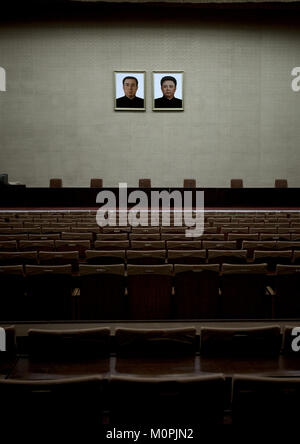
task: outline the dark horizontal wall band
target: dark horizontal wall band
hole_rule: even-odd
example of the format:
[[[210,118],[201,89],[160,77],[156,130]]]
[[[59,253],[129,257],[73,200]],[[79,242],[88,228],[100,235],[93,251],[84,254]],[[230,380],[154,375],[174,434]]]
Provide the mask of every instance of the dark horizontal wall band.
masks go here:
[[[198,188],[190,190],[193,194],[193,205],[196,205],[196,191],[204,191],[204,200],[205,208],[290,208],[300,208],[299,192],[299,188],[276,189],[274,188],[245,188],[241,189],[221,188]],[[0,208],[19,207],[94,207],[101,206],[96,203],[96,197],[99,191],[98,189],[84,188],[63,188],[59,189],[41,188],[27,188],[24,186],[11,186],[9,187],[1,187],[0,194]],[[151,191],[170,191],[177,190],[181,191],[183,197],[183,192],[188,190],[183,188],[153,188],[141,190],[147,194],[150,206]],[[118,206],[119,188],[104,188],[100,191],[108,190],[114,192]],[[137,190],[139,188],[128,188],[127,193]]]
[[[216,0],[208,2],[194,2],[182,2],[182,0],[175,0],[168,2],[162,0],[159,4],[151,2],[142,3],[138,0],[129,2],[101,1],[97,2],[93,1],[44,0],[17,0],[11,1],[5,0],[1,6],[1,12],[0,23],[20,21],[30,18],[36,20],[102,20],[144,20],[157,21],[157,15],[163,20],[185,19],[189,17],[195,19],[195,15],[212,19],[218,18],[233,21],[240,20],[243,15],[245,20],[257,22],[261,18],[269,22],[277,18],[282,22],[284,16],[297,20],[293,11],[299,11],[300,7],[299,2],[280,0],[282,1],[258,0],[250,2],[243,0],[236,2],[228,0],[223,2]]]

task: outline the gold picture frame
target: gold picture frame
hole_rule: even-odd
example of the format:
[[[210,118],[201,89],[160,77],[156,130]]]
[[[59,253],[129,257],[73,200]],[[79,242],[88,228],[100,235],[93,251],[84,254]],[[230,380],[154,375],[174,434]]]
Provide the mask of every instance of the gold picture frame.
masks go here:
[[[129,71],[114,71],[114,111],[146,111],[146,71]]]
[[[184,111],[184,71],[168,70],[170,71],[152,71],[152,111]]]

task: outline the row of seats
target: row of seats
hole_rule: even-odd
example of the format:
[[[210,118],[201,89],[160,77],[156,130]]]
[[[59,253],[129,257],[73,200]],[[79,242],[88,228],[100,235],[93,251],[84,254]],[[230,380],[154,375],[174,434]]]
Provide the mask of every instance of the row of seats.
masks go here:
[[[192,227],[191,231],[184,223],[177,227],[172,221],[166,225],[162,225],[152,226],[150,222],[146,227],[141,224],[137,227],[113,225],[108,227],[100,227],[96,222],[92,223],[74,222],[69,221],[65,222],[53,222],[47,221],[46,223],[42,222],[39,223],[35,222],[8,223],[4,222],[0,223],[1,234],[36,234],[64,232],[87,233],[120,234],[128,233],[127,236],[135,234],[146,235],[173,234],[190,235],[190,232],[196,232]],[[257,233],[297,233],[300,223],[293,222],[287,223],[256,223],[250,224],[249,222],[243,223],[228,223],[226,224],[221,222],[205,223],[203,227],[203,233],[199,230],[199,236],[204,233],[207,234],[213,234],[242,233],[240,234]]]
[[[103,424],[132,425],[147,425],[163,427],[168,424],[185,425],[200,425],[204,427],[224,423],[225,411],[232,410],[232,425],[266,426],[287,424],[294,427],[297,419],[300,396],[300,377],[288,377],[288,372],[278,377],[266,375],[233,374],[231,380],[227,382],[224,374],[216,372],[180,375],[138,376],[134,374],[114,374],[98,375],[95,364],[95,376],[73,377],[46,380],[0,379],[1,413],[2,422],[13,418],[19,425],[33,417],[41,425],[52,425],[72,428],[74,421],[99,431]],[[69,366],[80,357],[85,359],[106,356],[111,343],[112,336],[109,327],[99,329],[54,331],[32,330],[28,331],[29,357],[35,361],[56,363],[57,371],[68,362]],[[241,328],[233,329],[201,328],[201,354],[211,356],[248,357],[250,366],[252,356],[278,355],[282,339],[279,325],[246,329]],[[182,329],[148,330],[117,329],[114,336],[114,345],[117,356],[130,358],[138,355],[141,360],[145,357],[173,356],[179,359],[182,353],[195,354],[196,332],[194,327]],[[291,354],[292,327],[285,327],[283,334],[284,352]],[[229,387],[231,394],[231,405],[226,404],[226,395]],[[6,328],[7,336],[13,336],[13,328]],[[28,409],[15,409],[16,405],[28,406]],[[215,360],[215,370],[220,365]],[[295,357],[300,355],[294,352]]]
[[[72,210],[60,210],[60,212],[48,209],[41,212],[37,210],[24,212],[20,211],[16,212],[12,210],[8,212],[1,210],[0,217],[0,221],[8,223],[33,222],[39,223],[56,222],[65,222],[94,223],[99,210],[86,210],[83,212],[79,212]],[[299,220],[299,211],[287,212],[279,211],[271,213],[262,211],[260,212],[220,212],[216,213],[205,209],[203,215],[205,222],[209,223],[214,221],[228,223],[243,223],[247,222],[254,223],[286,223]],[[164,216],[169,215],[171,219],[176,219],[181,212],[171,207],[167,210],[162,207],[157,210],[152,210],[155,215]],[[124,215],[124,210],[118,208],[111,214],[115,214],[118,220],[120,215]],[[151,217],[151,210],[146,208],[142,211],[142,215],[148,214]],[[193,208],[193,214],[196,214],[196,208]]]
[[[0,251],[35,251],[68,251],[72,250],[83,251],[91,249],[93,246],[95,250],[125,250],[129,249],[136,250],[193,250],[210,249],[233,250],[239,247],[244,250],[249,250],[251,257],[254,250],[300,250],[300,241],[279,241],[275,240],[267,241],[248,241],[242,240],[241,246],[237,239],[231,241],[211,240],[158,240],[154,241],[150,240],[97,240],[94,242],[89,239],[60,239],[56,240],[52,239],[42,240],[4,240],[0,241]]]
[[[300,228],[290,229],[282,229],[254,228],[249,230],[244,228],[231,229],[227,228],[222,228],[219,233],[217,229],[204,229],[203,233],[193,237],[189,236],[191,232],[187,231],[179,232],[179,230],[166,230],[162,232],[156,231],[150,232],[151,229],[135,231],[131,233],[124,232],[115,229],[111,232],[105,231],[101,233],[98,227],[92,228],[86,227],[82,228],[76,227],[49,227],[48,228],[42,227],[42,228],[2,229],[0,231],[1,240],[20,239],[18,240],[51,239],[75,239],[108,240],[177,240],[187,241],[207,239],[216,240],[232,240],[236,239],[253,240],[300,240]]]
[[[128,225],[119,225],[117,220],[114,225],[106,227],[102,227],[97,224],[96,219],[83,221],[69,219],[60,221],[52,220],[39,220],[27,221],[23,220],[16,222],[12,221],[8,222],[0,222],[1,234],[18,233],[30,233],[35,234],[51,232],[54,229],[60,229],[60,232],[67,231],[76,231],[79,227],[79,232],[84,229],[88,232],[103,233],[122,233],[149,234],[169,233],[172,234],[185,234],[188,229],[183,220],[176,221],[172,219],[165,221],[158,220],[155,226],[150,220],[145,219],[140,225],[136,227]],[[296,232],[300,225],[298,217],[292,219],[288,219],[284,222],[254,221],[245,220],[242,222],[226,222],[219,220],[212,220],[204,222],[204,233],[231,233],[274,232],[286,232],[280,230],[290,230],[288,232]]]
[[[174,219],[170,218],[171,219],[164,222],[160,220],[155,225],[145,219],[139,226],[121,225],[117,221],[115,225],[111,225],[102,227],[97,224],[96,219],[91,220],[65,219],[59,221],[46,219],[34,220],[22,220],[6,222],[4,221],[0,222],[0,227],[3,234],[11,232],[26,232],[25,227],[30,232],[34,233],[56,228],[61,228],[61,231],[76,231],[76,227],[90,231],[107,233],[112,232],[119,233],[130,232],[143,234],[160,233],[184,233],[188,228],[181,219],[176,224]],[[204,232],[218,233],[222,232],[226,233],[237,229],[238,232],[247,233],[249,228],[261,229],[272,229],[276,232],[281,229],[299,228],[299,218],[295,218],[282,221],[276,221],[272,222],[264,220],[250,221],[247,218],[243,221],[225,222],[217,219],[204,222]]]
[[[71,264],[74,272],[78,270],[79,262],[94,265],[104,265],[123,264],[146,265],[181,264],[221,264],[226,263],[231,264],[266,263],[268,267],[268,271],[273,272],[277,265],[300,265],[300,250],[253,250],[249,248],[248,250],[224,250],[220,249],[180,250],[166,249],[158,250],[86,250],[82,251],[81,257],[79,256],[80,250],[69,251],[53,251],[33,250],[29,249],[25,251],[0,251],[0,266],[13,265],[64,265]]]
[[[66,359],[93,358],[112,355],[143,357],[150,356],[165,357],[199,354],[203,356],[227,357],[240,356],[250,357],[287,355],[300,358],[300,350],[292,346],[300,332],[300,327],[296,327],[296,336],[293,331],[295,327],[286,325],[282,328],[278,325],[267,325],[258,327],[201,327],[199,336],[195,327],[142,329],[117,327],[113,334],[109,327],[99,328],[59,330],[35,329],[29,329],[27,333],[25,349],[19,349],[14,327],[4,327],[7,337],[7,353],[13,356],[17,353],[26,354],[33,358],[42,357],[49,359]]]
[[[35,221],[39,222],[46,221],[65,221],[69,220],[72,222],[76,220],[84,222],[89,221],[94,222],[98,209],[70,210],[63,209],[57,210],[52,209],[40,210],[9,210],[7,211],[1,210],[0,219],[2,222]],[[250,222],[262,222],[266,221],[271,222],[287,222],[291,219],[299,219],[300,215],[299,210],[274,210],[276,211],[261,210],[252,211],[244,210],[219,210],[213,211],[205,208],[204,215],[204,221],[213,221],[215,220],[224,222],[224,223],[249,221]],[[170,208],[168,212],[172,218],[179,213],[176,209]],[[157,214],[162,215],[167,213],[160,207],[156,213]],[[116,209],[116,215],[124,214],[124,210]],[[143,213],[147,212],[146,208]],[[148,215],[150,212],[149,208]]]
[[[133,242],[137,241],[142,242],[161,242],[161,246],[167,241],[176,241],[185,244],[199,246],[196,242],[207,241],[211,241],[216,244],[225,242],[224,246],[241,247],[244,240],[245,241],[260,243],[268,241],[279,242],[300,242],[300,233],[253,233],[249,234],[245,233],[228,233],[224,234],[204,233],[200,236],[194,237],[188,237],[183,234],[174,234],[170,233],[153,235],[135,234],[128,235],[121,233],[104,233],[98,234],[91,231],[77,232],[71,232],[57,231],[54,233],[10,233],[0,234],[0,244],[10,241],[18,241],[23,246],[30,245],[28,241],[32,242],[37,241],[37,246],[42,241],[70,241],[87,240],[93,243],[97,241],[116,241],[125,242]],[[8,243],[7,246],[14,245]],[[272,244],[265,244],[267,246]],[[50,242],[49,245],[54,243]],[[153,245],[159,245],[158,243]]]
[[[1,226],[11,226],[20,227],[24,224],[54,224],[59,223],[64,224],[68,223],[91,224],[96,224],[96,220],[97,212],[83,214],[63,213],[59,214],[49,211],[44,214],[20,213],[7,213],[1,212],[0,217]],[[202,212],[193,209],[193,216],[200,214],[203,218],[204,224],[212,225],[216,223],[233,224],[282,224],[299,223],[299,216],[298,212],[287,214],[279,213],[275,215],[263,214],[252,214],[244,213],[233,215],[229,215],[226,213],[218,215],[212,215],[206,211]],[[171,221],[176,227],[175,221],[181,220],[184,215],[181,210],[179,212],[171,208],[167,210],[162,209],[153,211],[146,209],[141,212],[141,225],[147,221],[148,223],[144,228],[152,224],[155,228],[154,221],[160,225],[167,225],[166,221]],[[124,215],[127,216],[127,211],[122,211],[117,209],[113,212],[111,209],[110,216],[110,221],[113,215],[118,223],[122,217],[122,223],[117,224],[124,227]]]
[[[85,228],[94,228],[104,232],[109,230],[125,232],[145,233],[173,232],[183,233],[188,227],[181,215],[178,219],[171,215],[166,218],[160,216],[153,222],[150,217],[146,217],[140,220],[139,226],[123,225],[117,215],[114,226],[111,221],[109,227],[97,225],[96,216],[91,219],[68,218],[58,219],[57,217],[44,219],[33,218],[29,219],[17,219],[5,218],[0,221],[0,228],[10,231],[25,228],[33,229],[44,228],[44,229],[55,228],[62,228],[66,227],[66,230],[75,229],[76,227]],[[224,226],[224,232],[233,229],[243,229],[243,232],[248,232],[246,228],[265,228],[277,230],[277,228],[299,228],[299,218],[281,218],[259,219],[261,218],[229,220],[231,218],[203,218],[204,229],[216,227],[221,229],[214,232],[219,232]]]
[[[155,435],[166,437],[166,425],[176,425],[178,434],[181,427],[181,438],[191,437],[191,430],[183,427],[200,426],[206,430],[211,426],[224,424],[225,407],[224,394],[228,385],[223,374],[211,374],[205,375],[185,376],[139,377],[135,375],[122,376],[112,375],[107,381],[100,376],[93,376],[48,380],[0,380],[0,394],[2,402],[0,407],[1,417],[4,424],[13,419],[19,424],[28,424],[32,418],[41,427],[57,427],[60,431],[74,431],[74,423],[77,431],[81,425],[84,431],[97,432],[100,438],[103,423],[125,428],[146,425],[153,427]],[[294,428],[297,423],[300,397],[300,377],[279,377],[244,375],[233,375],[231,388],[232,396],[232,425],[251,427],[252,430],[258,426],[268,429],[276,424],[277,427],[287,426]],[[15,405],[30,406],[29,410],[23,409],[16,410]],[[169,429],[171,439],[174,439],[175,429]],[[137,439],[132,437],[132,443]],[[109,437],[113,437],[111,431]]]
[[[220,264],[192,265],[175,264],[173,269],[173,265],[127,265],[126,275],[124,264],[110,265],[79,265],[79,276],[72,276],[72,265],[50,266],[25,265],[26,279],[24,275],[23,266],[0,266],[1,300],[0,314],[3,320],[22,319],[112,319],[148,319],[191,318],[189,319],[223,318],[295,318],[300,316],[300,275],[298,266],[278,265],[274,283],[276,294],[269,286],[269,278],[267,272],[267,263],[246,265],[223,264],[220,272]],[[77,288],[76,298],[71,296]]]
[[[64,185],[61,178],[51,178],[49,184],[49,188],[60,188]],[[90,187],[95,188],[103,188],[103,179],[97,178],[92,178],[90,181]],[[138,184],[139,188],[151,188],[151,179],[147,178],[139,179]],[[274,184],[275,188],[288,188],[288,183],[287,179],[276,179]],[[196,179],[184,179],[183,184],[183,188],[196,188]],[[243,188],[243,179],[231,179],[230,184],[230,188]]]
[[[49,187],[52,188],[62,188],[63,186],[63,182],[61,178],[51,178],[49,183]],[[103,186],[103,179],[101,178],[92,178],[90,181],[90,187],[93,188],[102,188]],[[139,180],[138,184],[139,188],[151,188],[151,179],[139,179]],[[183,183],[183,187],[186,188],[195,188],[196,186],[196,180],[194,179],[184,179]]]

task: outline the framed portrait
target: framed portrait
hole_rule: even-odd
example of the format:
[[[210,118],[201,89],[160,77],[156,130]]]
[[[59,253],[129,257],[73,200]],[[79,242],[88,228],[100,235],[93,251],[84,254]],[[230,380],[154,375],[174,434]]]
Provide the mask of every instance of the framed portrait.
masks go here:
[[[114,109],[118,111],[145,111],[145,71],[115,71],[114,74],[115,96],[114,99]]]
[[[184,93],[183,82],[184,71],[154,71],[152,79],[153,83],[152,87],[153,93],[153,111],[184,111]]]

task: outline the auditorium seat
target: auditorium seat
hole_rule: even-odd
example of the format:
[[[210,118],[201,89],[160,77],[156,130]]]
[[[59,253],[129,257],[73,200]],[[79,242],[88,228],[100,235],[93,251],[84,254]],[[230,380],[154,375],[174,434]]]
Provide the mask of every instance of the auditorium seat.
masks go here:
[[[55,252],[41,251],[39,253],[39,261],[40,265],[64,265],[71,264],[72,266],[72,271],[78,271],[79,255],[78,251]]]
[[[124,264],[116,265],[79,265],[80,280],[79,284],[80,290],[78,312],[79,310],[79,319],[84,320],[95,320],[108,319],[115,320],[127,318],[128,312],[127,300],[125,296],[125,273]]]
[[[271,232],[272,233],[272,231],[267,231],[266,229],[270,230],[274,230],[273,232],[276,233],[277,231],[277,224],[275,223],[269,223],[269,222],[265,220],[264,227],[263,226],[263,231],[259,231],[262,233],[267,233]]]
[[[283,250],[281,251],[254,251],[254,263],[267,263],[268,265],[268,271],[275,271],[277,265],[280,264],[288,265],[291,264],[292,258],[292,250]]]
[[[292,262],[293,265],[299,265],[300,263],[300,252],[299,250],[295,250],[293,253]]]
[[[55,248],[54,240],[20,240],[19,243],[19,247],[20,251],[41,251],[39,250],[48,251],[53,251]]]
[[[173,269],[172,265],[154,265],[150,266],[146,265],[127,265],[127,271],[128,293],[129,301],[130,319],[153,320],[170,318],[171,314],[172,271]]]
[[[28,239],[28,235],[27,233],[21,234],[17,233],[19,234],[0,234],[0,242],[4,241],[19,240],[26,240]]]
[[[60,238],[60,233],[53,233],[51,234],[29,234],[28,236],[28,240],[59,240]]]
[[[45,234],[55,234],[59,233],[59,235],[62,231],[67,232],[65,231],[70,231],[71,229],[70,225],[63,224],[63,228],[61,225],[57,224],[54,226],[46,225],[42,225],[41,230],[42,233]]]
[[[185,227],[167,226],[161,226],[160,229],[162,235],[165,234],[185,234],[186,229]]]
[[[268,431],[274,430],[274,426],[283,430],[293,430],[298,420],[298,409],[300,397],[300,377],[287,377],[238,375],[234,375],[233,380],[232,403],[232,422],[234,426],[246,426],[252,429],[258,430],[258,426]]]
[[[277,245],[277,241],[243,241],[242,244],[242,248],[243,250],[247,250],[249,259],[250,258],[252,258],[255,250],[270,251],[276,250]]]
[[[237,248],[236,243],[236,241],[205,241],[205,239],[202,243],[202,248],[204,249],[223,250],[233,250]]]
[[[218,227],[214,227],[210,226],[209,227],[205,226],[204,229],[204,234],[218,234]]]
[[[86,250],[86,260],[87,264],[94,265],[107,265],[120,264],[124,264],[126,259],[126,254],[125,250],[105,250],[101,251],[97,250]]]
[[[160,250],[165,249],[165,241],[160,240],[148,241],[140,241],[134,240],[130,241],[131,250]]]
[[[61,178],[51,178],[49,183],[49,187],[52,188],[62,188],[63,185],[62,180]]]
[[[221,241],[221,242],[225,241],[225,234],[217,234],[209,233],[205,233],[198,238],[199,240],[214,241]]]
[[[278,241],[276,245],[276,248],[279,250],[285,250],[289,249],[294,250],[300,250],[300,241],[296,241],[292,240],[293,241]]]
[[[43,357],[50,360],[61,359],[66,360],[71,359],[75,360],[100,357],[109,355],[110,345],[110,328],[88,328],[84,329],[51,330],[39,329],[28,329],[28,350],[30,358],[39,358]]]
[[[0,241],[0,251],[17,251],[17,242],[15,240],[12,240],[8,241]]]
[[[129,239],[132,241],[159,241],[160,239],[160,233],[142,234],[133,232],[129,234]]]
[[[0,223],[0,234],[11,234],[12,230],[12,227],[10,226],[6,226],[9,224],[5,223]]]
[[[111,376],[109,384],[110,423],[119,425],[144,424],[160,426],[170,424],[179,428],[188,424],[208,427],[213,425],[223,423],[225,380],[222,374],[211,374],[213,375],[187,376],[149,377],[125,376]]]
[[[299,241],[300,239],[300,233],[291,233],[290,236],[291,236],[290,240],[293,241]],[[286,238],[285,240],[287,240]]]
[[[132,234],[159,234],[160,232],[160,227],[132,227]]]
[[[183,187],[186,188],[196,188],[196,180],[194,179],[184,179],[183,183]]]
[[[0,265],[19,265],[30,264],[35,265],[39,262],[38,261],[37,251],[11,252],[2,252],[1,250],[0,255]]]
[[[273,233],[277,231],[275,224],[272,224],[272,226],[266,227],[266,224],[260,225],[262,226],[256,226],[260,224],[253,224],[253,225],[249,227],[249,233],[268,234],[275,234]]]
[[[90,187],[93,188],[102,188],[103,186],[103,179],[101,178],[91,178],[90,181]]]
[[[10,231],[11,230],[17,230],[23,227],[23,226],[22,222],[0,222],[0,226],[2,229],[6,229]]]
[[[294,228],[288,227],[290,228],[278,228],[278,234],[289,234],[291,236],[294,234],[298,235],[300,231],[299,228]]]
[[[266,288],[266,283],[267,263],[263,264],[249,264],[245,265],[227,264],[223,264],[221,269],[222,275],[220,283],[221,291],[221,295],[222,313],[225,318],[265,318],[271,316],[271,298],[265,294]]]
[[[129,226],[121,226],[117,227],[103,227],[102,231],[103,231],[104,234],[123,233],[127,233],[131,231],[131,227]]]
[[[71,231],[72,232],[66,232],[62,231],[61,235],[61,239],[64,240],[87,240],[92,241],[93,239],[93,234],[89,232],[82,233],[82,232],[79,233]]]
[[[98,234],[100,233],[100,229],[99,227],[95,225],[91,225],[81,226],[81,224],[77,224],[77,226],[75,227],[71,227],[71,232],[75,232],[79,234],[83,233],[87,233],[92,234],[92,239],[95,239],[97,235]]]
[[[102,241],[96,240],[94,244],[95,250],[123,250],[128,249],[130,245],[129,240],[125,240],[111,241],[113,240],[107,241]]]
[[[38,222],[35,218],[35,222],[33,219],[23,219],[23,227],[26,228],[40,228],[41,224],[50,224],[50,220],[47,220],[45,221],[41,219],[40,218]],[[56,217],[55,219],[55,223],[57,221]]]
[[[220,232],[226,234],[230,233],[243,234],[248,234],[249,228],[248,230],[248,226],[244,227],[236,226],[238,227],[230,227],[222,225],[221,228]]]
[[[188,241],[191,239],[187,237],[186,237],[185,233],[161,233],[161,239],[165,241],[176,241],[183,242]]]
[[[174,285],[175,289],[174,302],[174,316],[178,319],[196,319],[217,318],[220,313],[219,282],[219,265],[215,264],[205,265],[185,265],[175,264],[174,269]]]
[[[193,327],[187,327],[185,328],[160,328],[150,329],[121,328],[117,328],[115,332],[115,347],[117,355],[126,356],[135,356],[139,357],[146,356],[176,356],[184,354],[196,354],[197,342],[196,329]]]
[[[127,253],[127,263],[129,264],[142,265],[160,265],[165,264],[166,260],[166,250],[152,250],[148,251],[142,250],[141,251],[135,250],[128,250]]]
[[[139,188],[151,188],[151,179],[146,178],[148,179],[142,178],[144,179],[139,179]]]
[[[57,251],[78,251],[80,259],[81,258],[85,258],[85,251],[91,248],[91,241],[89,240],[79,240],[73,239],[75,240],[55,240],[55,246]]]
[[[27,306],[27,316],[29,320],[71,320],[73,316],[72,283],[71,265],[36,265],[27,265],[25,268],[27,279],[27,290],[28,292],[26,300]]]
[[[290,233],[284,233],[286,234],[278,233],[260,233],[259,236],[259,240],[262,241],[289,241],[291,240],[291,236]]]
[[[6,266],[0,266],[0,287],[1,291],[0,304],[0,321],[8,321],[21,320],[23,315],[24,315],[23,310],[25,305],[24,301],[26,288],[24,274],[22,265],[10,265]]]
[[[58,432],[70,437],[80,431],[84,432],[101,433],[105,380],[100,376],[75,377],[69,377],[50,380],[0,379],[0,394],[1,402],[0,411],[2,424],[9,424],[24,431],[29,424],[38,425],[49,435],[54,427],[56,436]],[[36,437],[38,433],[34,425],[31,433],[32,437]]]
[[[189,265],[196,264],[204,264],[206,261],[206,250],[168,250],[168,263],[173,264],[191,264]]]
[[[214,224],[212,225],[217,225],[221,226],[223,224],[227,224],[231,222],[231,217],[229,216],[210,216],[212,217],[207,217],[207,222]]]
[[[6,227],[0,226],[0,234],[3,235],[11,235],[12,233],[12,228],[10,227],[4,228]]]
[[[207,255],[208,263],[220,264],[224,263],[233,264],[243,264],[247,263],[247,251],[245,250],[218,250],[208,249],[207,251]]]
[[[275,188],[288,188],[288,183],[287,179],[275,179]]]
[[[167,250],[201,250],[202,248],[202,244],[201,240],[199,241],[194,240],[180,241],[173,241],[168,240],[166,243]]]
[[[230,184],[231,188],[243,188],[243,179],[231,179]]]
[[[126,240],[124,241],[128,240],[128,233],[98,233],[96,236],[96,240],[104,241],[108,241],[113,240],[111,241]]]
[[[259,356],[263,357],[270,356],[278,357],[280,352],[282,340],[280,325],[268,325],[270,326],[256,327],[238,327],[234,328],[230,327],[202,327],[200,333],[200,354],[206,356],[222,356],[226,357],[237,356]]]
[[[240,234],[232,233],[228,233],[227,239],[229,240],[227,241],[235,241],[237,246],[237,249],[242,249],[242,245],[243,241],[258,241],[259,239],[259,235],[258,233],[244,234],[246,233]]]
[[[300,267],[297,265],[277,265],[276,270],[276,293],[274,303],[275,316],[278,318],[295,318],[295,319],[300,317]]]

